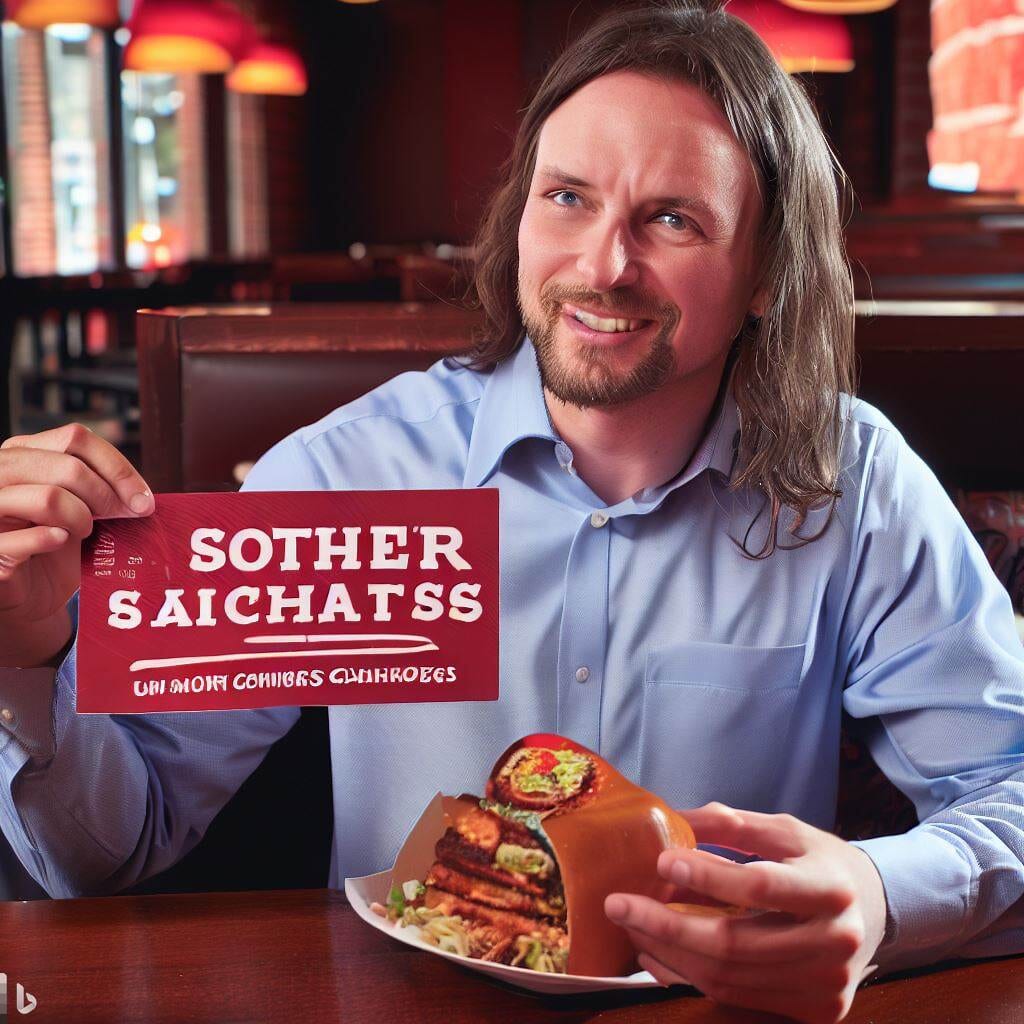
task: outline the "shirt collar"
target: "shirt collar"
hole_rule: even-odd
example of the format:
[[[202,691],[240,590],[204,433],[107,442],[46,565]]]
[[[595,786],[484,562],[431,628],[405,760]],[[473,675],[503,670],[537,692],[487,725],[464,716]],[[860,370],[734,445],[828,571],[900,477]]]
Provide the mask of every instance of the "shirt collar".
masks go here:
[[[496,470],[507,450],[526,438],[538,438],[558,442],[559,438],[550,421],[545,403],[534,345],[527,337],[512,356],[497,365],[486,382],[471,437],[464,480],[465,486],[482,486]],[[711,415],[709,427],[682,473],[656,491],[671,489],[692,479],[708,468],[717,470],[727,481],[731,476],[739,441],[740,419],[732,388],[735,360],[731,358],[726,367],[726,379]]]
[[[731,358],[725,369],[725,380],[709,419],[710,427],[698,445],[683,474],[688,478],[692,478],[706,468],[714,469],[728,481],[731,477],[739,445],[741,424],[739,410],[733,394],[734,382],[735,360]]]
[[[466,486],[481,486],[494,473],[508,449],[526,438],[548,439],[555,443],[559,440],[547,413],[534,346],[527,337],[514,354],[497,365],[487,378],[471,437],[464,480]]]

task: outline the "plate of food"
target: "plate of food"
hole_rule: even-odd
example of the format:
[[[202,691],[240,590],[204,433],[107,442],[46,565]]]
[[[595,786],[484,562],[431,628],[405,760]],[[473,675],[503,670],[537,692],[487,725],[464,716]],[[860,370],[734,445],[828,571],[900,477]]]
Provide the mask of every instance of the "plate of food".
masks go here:
[[[687,906],[670,903],[676,890],[656,872],[657,856],[668,847],[694,847],[694,835],[685,817],[654,795],[629,781],[600,756],[562,736],[536,733],[518,740],[497,759],[481,796],[436,794],[412,828],[390,871],[345,880],[345,892],[354,910],[367,924],[403,942],[529,990],[551,994],[659,987],[650,973],[639,970],[629,936],[604,915],[604,898],[613,891],[641,893],[686,912]]]

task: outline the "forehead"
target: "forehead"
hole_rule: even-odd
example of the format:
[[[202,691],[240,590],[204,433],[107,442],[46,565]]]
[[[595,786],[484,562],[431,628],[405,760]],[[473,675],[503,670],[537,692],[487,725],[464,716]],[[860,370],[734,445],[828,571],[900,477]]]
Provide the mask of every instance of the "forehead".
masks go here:
[[[736,216],[751,200],[758,205],[755,173],[746,153],[718,105],[695,85],[623,71],[602,76],[589,82],[557,107],[544,122],[539,136],[536,168],[553,165],[608,192],[624,190],[632,200],[641,201],[648,196],[697,195],[721,204],[722,213]]]

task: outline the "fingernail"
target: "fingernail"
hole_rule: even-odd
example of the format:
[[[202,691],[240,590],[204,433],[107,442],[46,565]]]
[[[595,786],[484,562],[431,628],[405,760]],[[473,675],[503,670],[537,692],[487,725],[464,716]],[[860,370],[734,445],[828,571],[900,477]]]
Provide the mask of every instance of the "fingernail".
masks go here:
[[[59,527],[51,527],[50,530],[52,538],[56,541],[61,542],[68,540],[69,535],[68,531]]]
[[[672,865],[670,871],[672,881],[678,885],[684,886],[689,884],[691,877],[691,868],[685,861],[677,860]]]
[[[133,495],[129,502],[129,506],[134,513],[141,515],[146,514],[152,510],[153,506],[153,496],[149,490]]]
[[[618,919],[624,918],[627,914],[628,910],[628,903],[622,895],[612,894],[605,899],[605,910],[606,914],[609,918]]]

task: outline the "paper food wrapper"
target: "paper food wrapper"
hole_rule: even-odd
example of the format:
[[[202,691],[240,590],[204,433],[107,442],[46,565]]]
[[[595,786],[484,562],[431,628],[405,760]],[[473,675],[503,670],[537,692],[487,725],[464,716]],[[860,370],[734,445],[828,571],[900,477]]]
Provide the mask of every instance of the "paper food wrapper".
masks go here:
[[[643,989],[661,987],[647,971],[621,977],[599,977],[569,974],[547,974],[524,968],[489,962],[442,951],[420,939],[416,927],[403,927],[370,911],[370,903],[386,904],[393,877],[397,880],[424,879],[435,860],[435,844],[445,831],[445,802],[453,799],[438,793],[431,800],[406,839],[391,870],[345,880],[345,893],[353,909],[369,925],[400,942],[456,962],[472,970],[531,991],[547,994],[569,994],[618,989]]]

